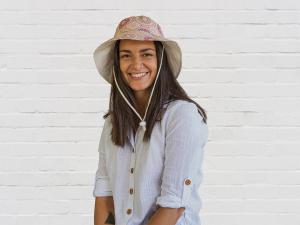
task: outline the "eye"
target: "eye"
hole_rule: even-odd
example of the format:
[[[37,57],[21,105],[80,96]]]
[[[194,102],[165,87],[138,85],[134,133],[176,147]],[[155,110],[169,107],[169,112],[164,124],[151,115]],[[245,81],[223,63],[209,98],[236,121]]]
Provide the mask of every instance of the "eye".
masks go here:
[[[148,53],[144,53],[143,56],[148,57],[154,56],[152,54]]]
[[[119,57],[121,58],[126,58],[130,57],[129,54],[124,54]]]

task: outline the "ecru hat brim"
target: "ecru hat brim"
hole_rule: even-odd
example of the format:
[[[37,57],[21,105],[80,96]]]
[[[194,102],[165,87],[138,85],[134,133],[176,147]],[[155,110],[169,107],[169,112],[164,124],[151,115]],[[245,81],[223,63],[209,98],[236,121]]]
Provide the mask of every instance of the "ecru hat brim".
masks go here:
[[[113,78],[112,69],[114,62],[114,50],[115,44],[117,40],[127,39],[134,40],[145,41],[145,39],[135,38],[131,38],[133,37],[128,38],[124,37],[125,38],[112,38],[104,42],[95,49],[93,56],[95,63],[97,69],[100,75],[108,82],[112,85]],[[182,55],[181,50],[177,42],[158,36],[153,36],[146,41],[161,41],[164,46],[170,68],[175,78],[179,76],[181,70],[182,64]]]

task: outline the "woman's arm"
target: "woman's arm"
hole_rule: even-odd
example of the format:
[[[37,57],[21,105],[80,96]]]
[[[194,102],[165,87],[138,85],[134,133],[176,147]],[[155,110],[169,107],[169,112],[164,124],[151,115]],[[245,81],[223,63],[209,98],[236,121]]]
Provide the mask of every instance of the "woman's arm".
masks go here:
[[[160,207],[151,218],[148,223],[148,225],[175,225],[183,212],[184,212],[185,209],[183,208],[170,208]]]
[[[94,225],[100,225],[115,224],[114,203],[112,190],[110,185],[109,178],[106,166],[106,157],[105,153],[106,145],[106,140],[109,129],[108,124],[108,117],[104,123],[103,129],[101,135],[98,147],[99,156],[98,167],[95,176],[95,182],[93,194],[95,198],[94,215]]]
[[[191,103],[187,103],[183,105],[181,104],[174,107],[168,116],[166,124],[166,139],[165,150],[164,167],[162,175],[161,192],[155,203],[163,208],[171,208],[173,213],[168,215],[166,209],[162,210],[165,212],[158,212],[156,223],[153,222],[153,225],[160,224],[176,224],[183,210],[189,208],[198,208],[192,194],[193,191],[198,190],[202,177],[201,169],[203,153],[203,148],[207,139],[207,128],[195,105]],[[163,223],[160,221],[167,221]]]
[[[115,219],[114,208],[113,197],[111,196],[106,196],[104,197],[96,197],[95,199],[94,218],[94,225],[100,225],[115,224]]]

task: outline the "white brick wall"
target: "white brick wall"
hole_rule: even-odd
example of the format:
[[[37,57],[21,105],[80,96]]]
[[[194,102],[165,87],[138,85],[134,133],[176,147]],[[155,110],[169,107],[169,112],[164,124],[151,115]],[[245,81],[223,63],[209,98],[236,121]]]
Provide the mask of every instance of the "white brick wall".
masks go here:
[[[28,0],[24,1],[10,0],[0,2],[0,225],[82,225],[93,224],[93,203],[92,192],[94,175],[97,165],[97,146],[103,124],[102,115],[108,105],[109,87],[97,73],[92,57],[93,50],[102,41],[112,36],[116,25],[125,16],[142,14],[150,16],[160,23],[166,35],[178,41],[183,49],[183,70],[179,80],[190,95],[208,110],[210,133],[203,166],[204,178],[200,191],[203,202],[201,217],[204,225],[300,225],[300,25],[300,2],[296,0],[229,0],[139,1],[54,0],[42,1]]]

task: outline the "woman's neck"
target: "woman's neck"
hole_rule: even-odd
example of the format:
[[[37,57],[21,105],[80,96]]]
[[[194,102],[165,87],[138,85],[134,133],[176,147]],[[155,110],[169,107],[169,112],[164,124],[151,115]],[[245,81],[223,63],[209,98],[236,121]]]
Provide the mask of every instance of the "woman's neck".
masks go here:
[[[140,92],[136,92],[135,95],[138,107],[137,111],[138,111],[142,118],[143,118],[145,113],[149,98],[150,93]]]

